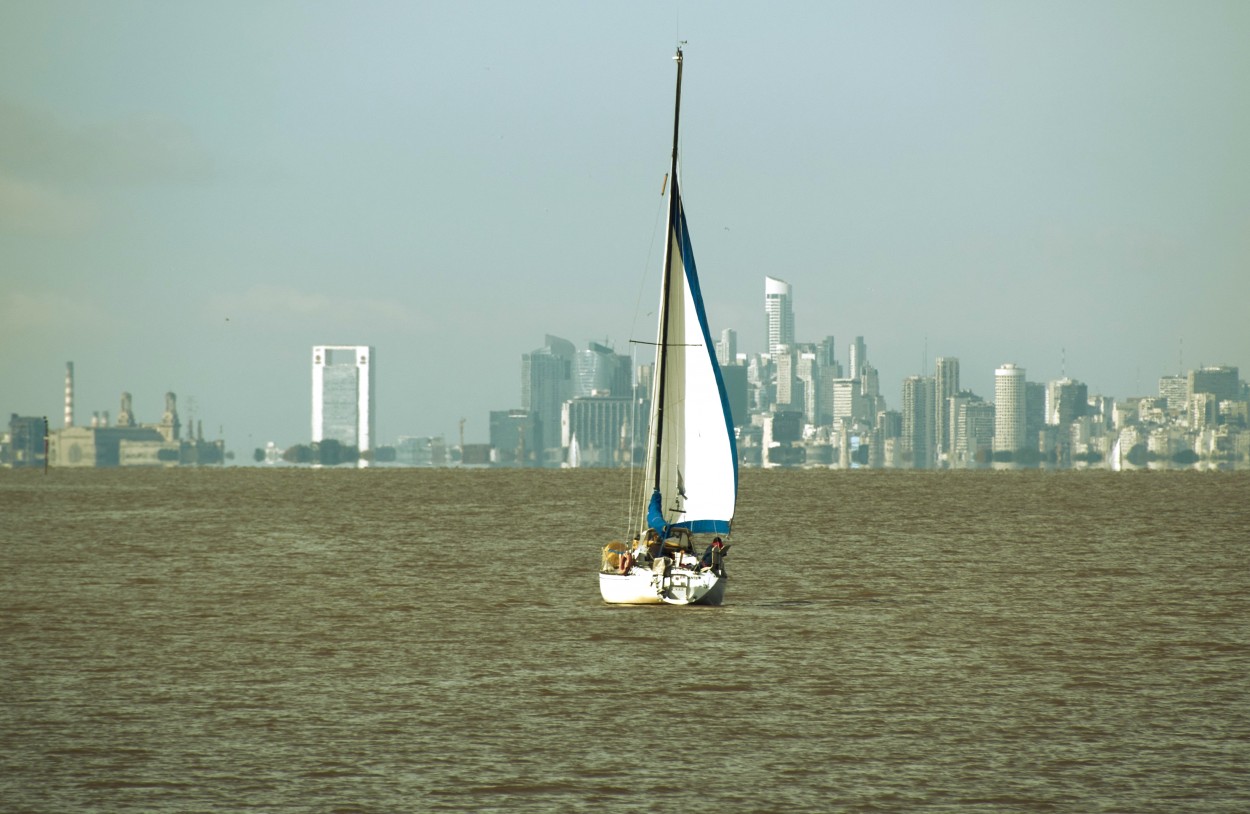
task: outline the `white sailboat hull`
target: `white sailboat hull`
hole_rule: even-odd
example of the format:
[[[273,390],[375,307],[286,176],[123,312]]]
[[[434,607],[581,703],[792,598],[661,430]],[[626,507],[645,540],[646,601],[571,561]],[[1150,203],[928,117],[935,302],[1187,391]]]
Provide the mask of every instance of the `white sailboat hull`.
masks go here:
[[[647,570],[635,569],[631,573],[623,575],[599,573],[599,582],[601,594],[604,601],[610,604],[624,604],[637,605],[662,603],[658,582],[661,578]]]
[[[704,605],[720,605],[723,601],[727,580],[724,575],[718,575],[709,570],[696,571],[678,568],[672,569],[666,577],[637,567],[625,575],[602,573],[598,574],[602,599],[609,604],[643,605],[647,604]]]

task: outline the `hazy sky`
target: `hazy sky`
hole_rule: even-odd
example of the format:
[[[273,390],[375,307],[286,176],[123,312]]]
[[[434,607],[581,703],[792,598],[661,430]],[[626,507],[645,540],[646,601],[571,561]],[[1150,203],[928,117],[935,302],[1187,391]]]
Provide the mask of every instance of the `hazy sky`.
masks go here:
[[[310,347],[319,342],[376,346],[380,440],[444,433],[453,442],[462,416],[470,443],[488,440],[488,411],[520,406],[520,357],[554,332],[582,347],[592,338],[629,353],[629,339],[652,340],[658,270],[660,193],[670,148],[675,41],[687,39],[682,119],[683,193],[713,332],[737,328],[742,352],[764,350],[763,276],[773,274],[793,284],[800,341],[836,336],[841,361],[853,336],[864,335],[890,407],[899,407],[902,377],[931,371],[934,356],[958,356],[964,385],[991,399],[994,367],[1012,360],[1041,382],[1065,372],[1106,396],[1156,393],[1158,376],[1209,363],[1250,368],[1250,9],[1247,2],[545,2],[0,2],[0,414],[46,415],[61,427],[64,362],[75,362],[79,424],[97,410],[117,414],[122,390],[132,392],[138,421],[159,421],[166,391],[242,458],[269,440],[284,446],[310,440]]]

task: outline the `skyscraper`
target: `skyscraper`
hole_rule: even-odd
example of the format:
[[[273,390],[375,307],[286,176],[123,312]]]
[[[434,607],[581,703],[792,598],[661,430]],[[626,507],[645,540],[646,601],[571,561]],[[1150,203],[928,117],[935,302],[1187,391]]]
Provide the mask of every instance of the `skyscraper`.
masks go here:
[[[312,442],[317,443],[327,440],[334,440],[346,446],[355,447],[362,452],[373,448],[375,435],[375,378],[373,371],[376,355],[373,346],[314,346],[312,370]]]
[[[913,468],[922,469],[932,468],[935,455],[934,434],[935,408],[935,381],[933,377],[921,376],[911,376],[903,381],[902,438],[905,452],[910,450]]]
[[[737,334],[735,330],[731,329],[724,329],[721,333],[721,338],[716,344],[716,350],[717,360],[721,367],[725,367],[737,364]]]
[[[834,378],[842,378],[842,373],[836,358],[836,344],[835,337],[831,335],[821,341],[817,347],[818,361],[822,368],[827,369]]]
[[[988,461],[988,455],[992,450],[995,414],[994,405],[985,403],[982,399],[970,393],[964,392],[951,398],[952,422],[955,427],[952,440],[952,465],[962,467],[968,467]]]
[[[836,358],[836,341],[834,336],[828,335],[815,346],[817,373],[815,378],[817,414],[812,422],[819,425],[831,425],[834,419],[834,382],[842,377],[842,370]]]
[[[572,384],[571,398],[605,397],[628,398],[631,394],[631,359],[627,356],[615,353],[612,349],[595,342],[588,342],[588,349],[575,353]]]
[[[801,399],[796,399],[796,391],[799,387],[796,375],[796,351],[792,345],[783,343],[771,349],[772,363],[776,372],[776,404],[785,406],[789,409],[802,409]]]
[[[1014,452],[1025,446],[1026,422],[1026,404],[1025,369],[1010,363],[1006,363],[995,370],[995,417],[993,450]]]
[[[805,421],[810,424],[817,424],[828,423],[822,420],[824,406],[821,400],[822,367],[818,360],[816,350],[801,349],[798,354],[795,367],[795,376],[802,385],[803,397],[802,405]]]
[[[1239,387],[1239,369],[1234,366],[1209,366],[1189,371],[1188,379],[1188,390],[1190,395],[1201,393],[1208,393],[1213,395],[1217,401],[1230,401],[1238,399]]]
[[[862,375],[867,364],[866,344],[863,336],[857,336],[849,347],[849,368],[845,375],[850,378],[857,378]]]
[[[560,337],[547,334],[543,347],[522,355],[522,408],[535,414],[538,421],[538,448],[548,452],[539,458],[542,463],[558,463],[561,444],[562,403],[572,397],[573,381],[573,362],[576,352],[572,343]]]
[[[840,378],[831,380],[830,387],[831,396],[829,408],[832,421],[848,424],[860,418],[862,400],[859,379]]]
[[[1179,375],[1161,377],[1159,381],[1159,395],[1166,398],[1168,409],[1175,412],[1184,410],[1189,394],[1188,388],[1189,384],[1187,376]]]
[[[573,398],[562,404],[561,443],[566,448],[572,446],[575,438],[579,451],[578,466],[610,466],[628,463],[630,459],[631,437],[631,402],[629,398],[598,397],[594,398]]]
[[[1049,381],[1046,391],[1045,424],[1066,427],[1078,418],[1086,414],[1088,403],[1088,389],[1086,385],[1068,378]],[[1183,397],[1178,403],[1183,405]]]
[[[791,284],[767,275],[765,290],[765,308],[767,320],[767,329],[768,353],[775,354],[778,346],[785,345],[793,346],[795,342],[795,331]]]
[[[935,374],[935,447],[939,456],[949,456],[952,450],[951,426],[952,428],[950,399],[959,392],[959,359],[952,357],[938,357],[936,361]]]

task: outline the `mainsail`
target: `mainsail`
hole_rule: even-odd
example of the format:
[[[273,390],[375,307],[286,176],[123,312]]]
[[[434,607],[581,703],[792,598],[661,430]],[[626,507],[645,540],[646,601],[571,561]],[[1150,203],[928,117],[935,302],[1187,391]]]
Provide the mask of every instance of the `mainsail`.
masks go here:
[[[722,377],[707,323],[676,173],[670,185],[669,238],[665,261],[666,278],[662,289],[657,361],[652,397],[658,401],[653,407],[650,450],[653,478],[647,525],[665,533],[671,528],[685,528],[695,533],[728,533],[734,513],[738,476],[733,424]]]

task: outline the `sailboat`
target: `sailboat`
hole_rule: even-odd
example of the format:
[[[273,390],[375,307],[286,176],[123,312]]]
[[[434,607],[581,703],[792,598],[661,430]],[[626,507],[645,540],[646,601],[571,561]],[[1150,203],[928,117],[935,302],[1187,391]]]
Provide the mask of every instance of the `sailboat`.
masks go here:
[[[728,580],[724,565],[735,507],[738,478],[735,436],[725,388],[709,330],[678,182],[678,143],[683,55],[680,47],[676,51],[677,75],[672,156],[668,187],[667,239],[665,246],[644,483],[638,506],[635,541],[629,546],[616,541],[605,546],[598,580],[604,601],[615,604],[721,605]]]

